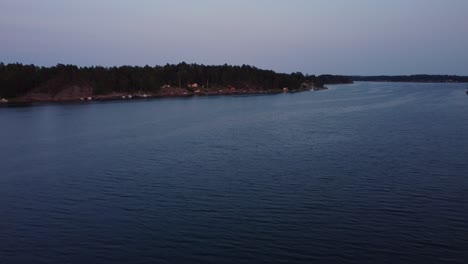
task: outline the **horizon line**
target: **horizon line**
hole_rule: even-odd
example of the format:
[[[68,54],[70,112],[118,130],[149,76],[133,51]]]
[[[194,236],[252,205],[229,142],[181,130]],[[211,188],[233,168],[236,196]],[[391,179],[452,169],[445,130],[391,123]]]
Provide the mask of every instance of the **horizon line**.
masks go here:
[[[304,75],[313,75],[317,76],[324,75],[330,75],[352,77],[387,77],[410,76],[443,76],[464,77],[468,77],[468,75],[464,75],[444,73],[430,74],[432,73],[418,73],[396,74],[346,74],[324,73],[321,74],[307,73],[301,71],[283,72],[265,68],[260,68],[257,66],[249,64],[231,64],[227,63],[221,64],[205,64],[201,63],[191,62],[182,61],[178,63],[171,63],[167,62],[163,64],[147,64],[143,65],[135,64],[130,64],[112,65],[114,66],[106,65],[101,65],[97,64],[89,65],[82,65],[67,63],[58,62],[52,65],[38,64],[33,63],[13,62],[6,62],[0,61],[0,64],[7,65],[11,64],[28,65],[37,67],[41,67],[48,68],[55,67],[60,65],[69,66],[75,66],[79,68],[91,68],[96,67],[109,68],[132,67],[138,67],[142,68],[147,67],[163,67],[167,65],[172,65],[176,66],[184,63],[188,65],[211,66],[225,66],[238,67],[247,66],[255,68],[261,70],[272,71],[279,74],[289,74],[300,73]]]

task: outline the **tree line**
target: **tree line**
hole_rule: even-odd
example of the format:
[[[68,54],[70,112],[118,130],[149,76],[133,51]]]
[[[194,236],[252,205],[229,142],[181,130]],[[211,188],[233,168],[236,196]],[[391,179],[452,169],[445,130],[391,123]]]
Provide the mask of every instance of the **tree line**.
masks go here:
[[[26,65],[18,63],[10,64],[0,63],[0,98],[15,98],[32,91],[53,94],[57,93],[65,87],[72,85],[85,85],[93,87],[94,94],[105,94],[113,92],[126,92],[130,93],[141,92],[158,92],[163,86],[178,87],[190,89],[192,83],[196,83],[201,87],[208,89],[217,89],[230,86],[241,89],[274,90],[286,87],[290,89],[299,89],[305,83],[312,83],[319,88],[326,84],[351,82],[349,78],[341,76],[327,75],[316,76],[312,75],[305,75],[299,72],[288,74],[265,70],[246,65],[238,66],[225,65],[213,66],[194,64],[188,64],[184,62],[177,64],[167,64],[163,66],[145,67],[135,66],[107,67],[96,66],[90,67],[82,67],[60,64],[50,67],[43,67],[32,65]]]
[[[446,75],[432,75],[421,74],[417,75],[409,75],[387,76],[383,75],[381,76],[350,76],[349,78],[355,81],[369,81],[390,82],[409,82],[444,83],[449,82],[464,83],[468,83],[468,76]]]

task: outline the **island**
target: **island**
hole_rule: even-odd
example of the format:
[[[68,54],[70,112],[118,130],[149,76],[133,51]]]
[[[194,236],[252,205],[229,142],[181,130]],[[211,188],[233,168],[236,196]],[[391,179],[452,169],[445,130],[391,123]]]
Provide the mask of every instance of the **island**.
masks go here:
[[[325,85],[330,84],[336,84],[353,83],[349,77],[334,75],[309,75],[298,72],[289,74],[260,69],[253,66],[211,65],[189,64],[184,62],[177,64],[167,64],[163,66],[135,66],[103,67],[99,66],[87,67],[60,64],[50,67],[44,67],[17,63],[13,64],[0,63],[0,103],[7,104],[17,103],[46,102],[90,101],[101,100],[123,100],[168,97],[178,97],[220,95],[281,93],[303,91],[313,91],[327,89]]]
[[[390,76],[386,75],[374,76],[348,76],[348,78],[354,81],[360,81],[383,82],[406,82],[429,83],[468,83],[468,76],[448,75],[437,75],[420,74],[416,75],[400,75]]]

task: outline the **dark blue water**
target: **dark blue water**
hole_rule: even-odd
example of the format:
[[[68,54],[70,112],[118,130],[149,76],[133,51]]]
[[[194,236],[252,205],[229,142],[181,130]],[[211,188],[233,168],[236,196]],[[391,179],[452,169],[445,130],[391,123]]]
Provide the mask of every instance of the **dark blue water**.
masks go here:
[[[0,108],[0,263],[313,263],[468,263],[468,101],[463,84],[409,84],[363,83],[354,85],[336,86],[327,91],[265,96],[209,97],[128,102],[93,103],[84,105],[53,105],[17,108]]]

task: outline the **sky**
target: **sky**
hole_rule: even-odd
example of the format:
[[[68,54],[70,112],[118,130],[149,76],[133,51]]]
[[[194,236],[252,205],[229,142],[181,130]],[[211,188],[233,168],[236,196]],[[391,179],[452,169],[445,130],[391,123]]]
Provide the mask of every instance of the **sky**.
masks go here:
[[[0,0],[0,61],[6,63],[16,62],[48,66],[60,63],[84,66],[161,65],[168,63],[232,64],[237,65],[247,64],[266,69],[289,73],[298,71],[310,74],[376,75],[417,74],[449,74],[468,75],[468,0],[78,0]]]

